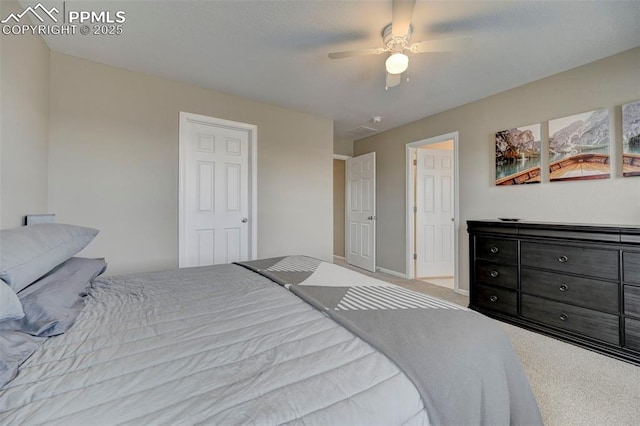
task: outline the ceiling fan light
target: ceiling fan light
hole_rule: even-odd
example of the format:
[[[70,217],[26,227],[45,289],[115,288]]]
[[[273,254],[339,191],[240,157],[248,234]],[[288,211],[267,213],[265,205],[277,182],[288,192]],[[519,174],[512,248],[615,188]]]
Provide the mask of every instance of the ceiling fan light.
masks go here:
[[[407,70],[408,66],[409,59],[407,55],[398,52],[393,54],[389,56],[385,62],[386,69],[388,73],[393,74],[400,74]]]

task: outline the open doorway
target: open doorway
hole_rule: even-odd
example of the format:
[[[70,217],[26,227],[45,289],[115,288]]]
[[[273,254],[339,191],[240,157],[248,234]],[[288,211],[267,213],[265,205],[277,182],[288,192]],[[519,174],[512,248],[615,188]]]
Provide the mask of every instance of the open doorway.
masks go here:
[[[333,220],[334,233],[333,254],[334,258],[341,262],[345,262],[345,199],[345,182],[346,161],[350,156],[333,154],[333,199],[334,203]]]
[[[407,259],[407,278],[419,279],[458,291],[458,213],[458,132],[447,134],[406,144],[406,177]]]

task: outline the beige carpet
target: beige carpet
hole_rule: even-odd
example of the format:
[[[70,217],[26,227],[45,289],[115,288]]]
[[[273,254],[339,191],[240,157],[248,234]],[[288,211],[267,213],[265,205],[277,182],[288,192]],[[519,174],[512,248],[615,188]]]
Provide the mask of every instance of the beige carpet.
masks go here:
[[[439,278],[435,277],[433,278],[425,277],[416,278],[418,279],[418,280],[429,283],[438,285],[445,288],[454,289],[455,287],[454,277],[447,277]]]
[[[497,321],[506,330],[521,361],[539,405],[546,426],[559,426],[588,425],[607,426],[640,425],[640,367],[589,351],[567,343]],[[398,285],[467,306],[468,298],[446,288],[416,280],[408,280],[381,273],[369,273],[360,269],[350,267],[342,262],[336,261],[336,263]]]

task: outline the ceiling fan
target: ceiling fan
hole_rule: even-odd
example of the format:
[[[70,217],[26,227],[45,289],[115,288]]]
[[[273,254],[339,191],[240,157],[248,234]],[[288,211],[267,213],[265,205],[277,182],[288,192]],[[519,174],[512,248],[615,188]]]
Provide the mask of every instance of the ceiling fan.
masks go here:
[[[470,46],[472,37],[464,37],[424,41],[417,42],[410,44],[412,30],[411,21],[416,0],[393,0],[392,17],[392,23],[385,26],[382,32],[383,43],[385,47],[361,49],[356,50],[328,53],[330,59],[340,59],[349,57],[369,55],[377,55],[389,52],[390,54],[385,62],[386,72],[386,89],[400,85],[402,74],[408,69],[409,58],[404,51],[415,53],[442,52],[460,50]]]

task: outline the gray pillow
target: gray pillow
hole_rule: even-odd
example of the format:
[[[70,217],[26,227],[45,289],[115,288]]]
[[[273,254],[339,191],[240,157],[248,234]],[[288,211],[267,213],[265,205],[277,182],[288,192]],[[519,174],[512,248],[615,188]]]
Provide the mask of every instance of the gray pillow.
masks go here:
[[[15,293],[4,281],[0,280],[0,321],[21,319],[24,315],[23,309],[18,297]]]
[[[84,306],[84,298],[93,280],[107,268],[104,259],[71,258],[39,280],[18,293],[25,314],[22,319],[0,322],[0,331],[19,331],[40,337],[48,337],[64,333],[71,327]]]
[[[95,229],[63,224],[46,223],[0,231],[0,277],[17,293],[80,251],[96,236],[99,231]]]

